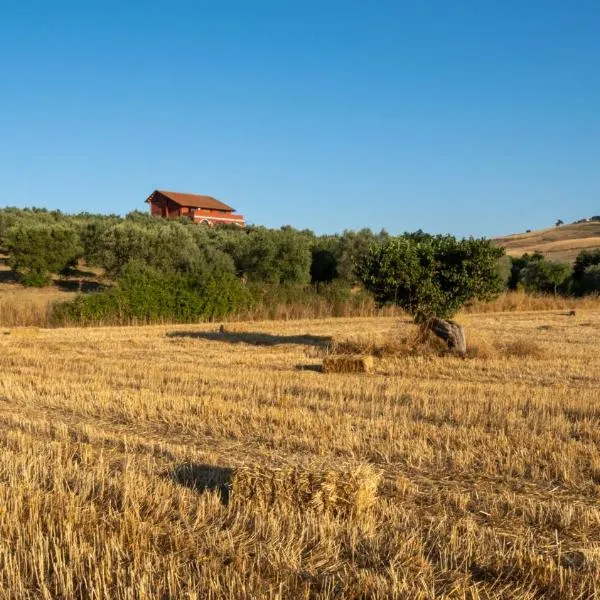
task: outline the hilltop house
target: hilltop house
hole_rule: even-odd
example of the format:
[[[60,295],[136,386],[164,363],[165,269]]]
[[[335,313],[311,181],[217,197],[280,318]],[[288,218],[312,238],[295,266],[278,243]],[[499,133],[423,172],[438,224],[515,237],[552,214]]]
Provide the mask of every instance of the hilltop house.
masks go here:
[[[243,227],[245,223],[244,216],[235,213],[235,209],[221,202],[210,196],[173,192],[161,190],[155,190],[146,200],[150,205],[150,213],[155,216],[167,218],[187,217],[196,223],[209,225],[226,224],[233,224]]]

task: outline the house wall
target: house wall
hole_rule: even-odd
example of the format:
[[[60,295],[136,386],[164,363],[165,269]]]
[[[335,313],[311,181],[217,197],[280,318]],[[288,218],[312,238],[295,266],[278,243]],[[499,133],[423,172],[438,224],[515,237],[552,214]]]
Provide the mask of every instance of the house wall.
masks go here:
[[[154,201],[150,203],[150,212],[153,216],[166,217],[177,217],[181,216],[180,206],[170,200],[165,198],[160,197]]]
[[[225,211],[199,209],[195,209],[193,220],[197,223],[206,222],[211,225],[220,224],[236,224],[243,227],[245,225],[244,216]]]
[[[190,218],[196,223],[206,222],[211,225],[222,224],[236,224],[242,227],[245,225],[244,216],[229,211],[216,209],[205,209],[181,206],[167,198],[158,195],[155,201],[150,203],[150,213],[154,216],[161,217],[176,218],[182,216]]]

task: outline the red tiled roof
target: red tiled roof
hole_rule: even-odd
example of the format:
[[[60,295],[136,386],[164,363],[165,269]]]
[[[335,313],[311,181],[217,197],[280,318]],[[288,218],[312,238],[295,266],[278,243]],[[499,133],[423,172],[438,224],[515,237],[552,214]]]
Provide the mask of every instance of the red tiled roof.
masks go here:
[[[231,207],[210,196],[183,193],[160,190],[156,190],[147,198],[146,202],[151,202],[154,198],[156,194],[160,194],[168,198],[181,206],[207,209],[220,210],[231,212],[235,210]]]

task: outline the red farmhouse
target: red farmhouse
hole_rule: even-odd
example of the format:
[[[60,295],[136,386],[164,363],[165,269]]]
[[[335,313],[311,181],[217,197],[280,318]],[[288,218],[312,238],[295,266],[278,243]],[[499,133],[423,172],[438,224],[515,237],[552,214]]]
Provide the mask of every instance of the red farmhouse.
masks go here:
[[[223,224],[233,224],[243,227],[245,223],[244,216],[236,214],[234,209],[210,196],[155,190],[146,200],[150,205],[150,211],[152,215],[167,218],[188,217],[196,223],[202,223],[210,225]]]

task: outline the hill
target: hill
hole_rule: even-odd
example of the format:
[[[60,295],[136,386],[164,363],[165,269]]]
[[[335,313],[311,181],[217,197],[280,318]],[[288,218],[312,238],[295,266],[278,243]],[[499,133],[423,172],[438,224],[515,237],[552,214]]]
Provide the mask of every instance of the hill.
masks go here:
[[[600,221],[571,224],[567,224],[550,228],[496,238],[495,242],[504,248],[509,256],[518,257],[525,253],[541,252],[547,259],[559,261],[572,262],[582,250],[600,248]]]

